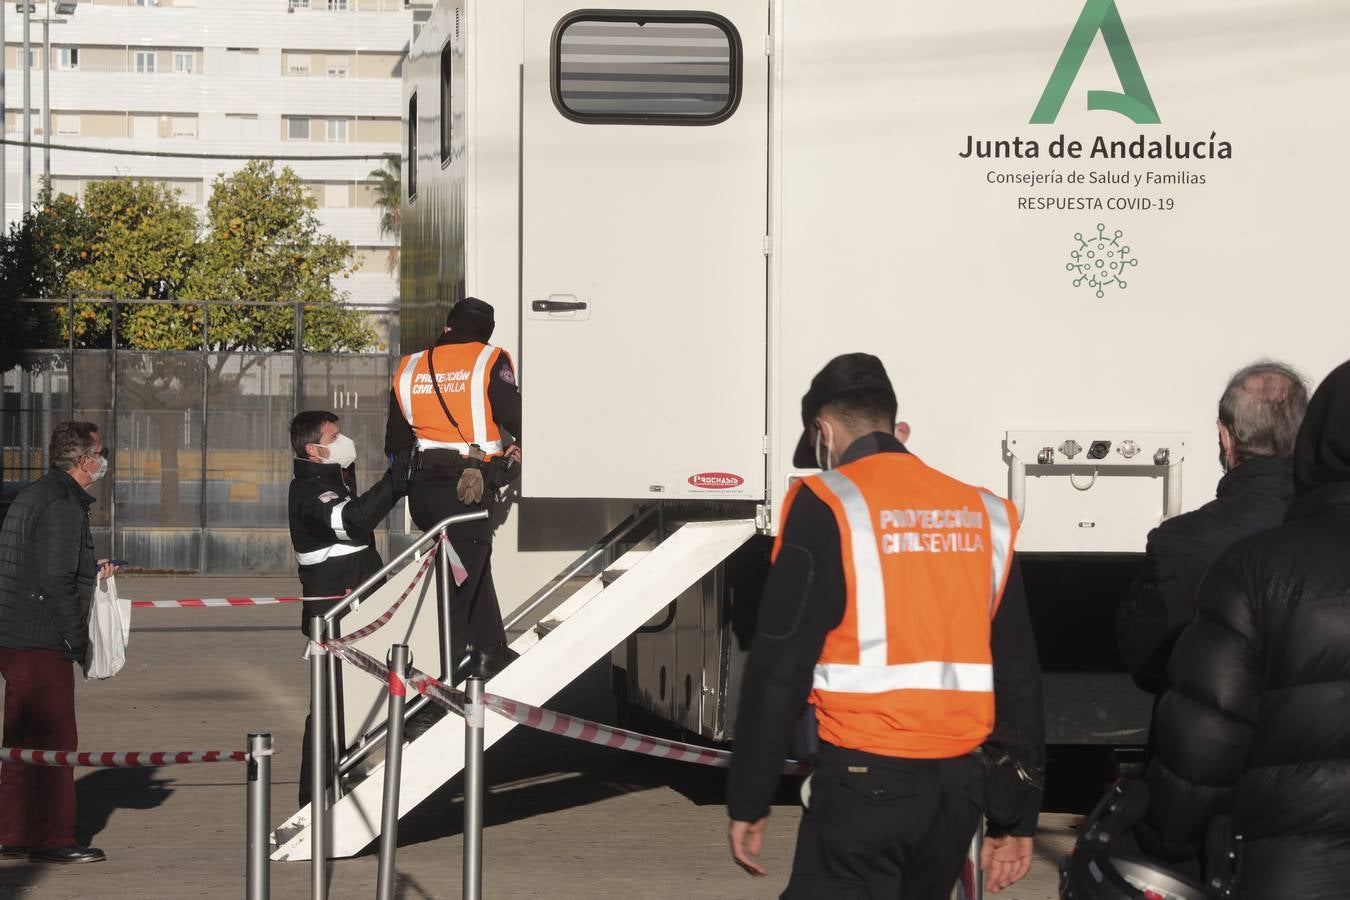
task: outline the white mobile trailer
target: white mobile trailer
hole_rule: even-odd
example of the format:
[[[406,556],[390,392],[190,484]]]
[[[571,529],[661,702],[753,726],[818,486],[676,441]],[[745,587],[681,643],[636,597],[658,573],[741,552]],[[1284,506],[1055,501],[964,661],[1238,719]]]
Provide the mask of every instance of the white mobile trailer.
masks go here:
[[[403,75],[409,146],[403,169],[402,347],[407,353],[433,340],[450,300],[473,294],[496,305],[498,341],[519,359],[525,414],[523,484],[497,539],[494,565],[505,606],[522,602],[571,556],[638,504],[658,502],[668,519],[753,520],[708,555],[714,566],[673,565],[679,577],[644,581],[650,632],[589,634],[587,654],[614,644],[627,698],[710,738],[729,738],[739,660],[778,505],[792,477],[801,396],[814,372],[834,354],[863,349],[885,361],[920,458],[961,479],[1012,494],[1023,512],[1019,548],[1044,665],[1051,741],[1139,744],[1149,707],[1115,660],[1112,617],[1152,526],[1211,499],[1217,479],[1215,403],[1231,372],[1260,357],[1288,360],[1314,382],[1350,353],[1350,306],[1343,297],[1350,49],[1350,7],[1335,0],[976,0],[958,5],[897,0],[714,0],[685,8],[648,1],[582,8],[564,0],[441,0],[415,40]],[[659,556],[664,529],[635,551]],[[593,591],[625,584],[613,571]]]
[[[1020,542],[1049,669],[1111,657],[1110,614],[1148,530],[1161,519],[1169,491],[1174,512],[1206,502],[1217,480],[1215,402],[1230,372],[1261,356],[1288,360],[1314,380],[1350,353],[1350,310],[1335,274],[1346,253],[1340,213],[1350,195],[1343,152],[1350,128],[1341,98],[1350,78],[1350,9],[1336,2],[1169,3],[1147,0],[935,4],[886,0],[621,4],[611,9],[554,0],[441,2],[415,44],[405,78],[405,101],[416,108],[414,193],[403,209],[404,350],[429,342],[450,298],[475,294],[497,305],[497,339],[520,358],[528,435],[518,529],[498,538],[497,570],[533,572],[508,598],[526,596],[543,572],[510,553],[530,547],[524,535],[569,528],[586,501],[748,500],[765,530],[774,528],[800,429],[799,400],[811,376],[832,354],[865,349],[886,361],[920,457],[960,478],[1016,495],[1025,515]],[[1051,683],[1052,737],[1130,742],[1141,722],[1061,722]],[[1131,93],[1127,50],[1160,123],[1095,106],[1092,92]],[[1032,123],[1059,84],[1065,93],[1052,123]],[[1081,283],[1073,256],[1109,275]],[[1097,440],[1112,442],[1100,464],[1086,457]],[[1084,448],[1071,460],[1057,449],[1071,439]],[[1024,493],[1015,482],[1023,463],[1031,467]]]

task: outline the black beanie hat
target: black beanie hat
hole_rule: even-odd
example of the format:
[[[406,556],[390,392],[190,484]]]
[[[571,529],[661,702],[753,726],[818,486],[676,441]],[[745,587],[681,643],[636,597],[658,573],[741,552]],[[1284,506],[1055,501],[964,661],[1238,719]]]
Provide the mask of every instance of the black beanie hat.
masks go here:
[[[495,318],[493,306],[475,297],[466,297],[453,305],[447,314],[446,325],[453,332],[460,336],[487,342],[490,338],[495,327]]]

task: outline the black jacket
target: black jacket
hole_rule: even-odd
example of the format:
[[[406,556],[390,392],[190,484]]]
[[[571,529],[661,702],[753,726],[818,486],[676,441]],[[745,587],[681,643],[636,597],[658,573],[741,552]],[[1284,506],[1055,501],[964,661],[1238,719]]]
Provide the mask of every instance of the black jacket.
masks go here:
[[[1195,510],[1167,520],[1148,534],[1144,566],[1117,612],[1117,640],[1121,657],[1138,687],[1156,695],[1164,689],[1167,660],[1178,636],[1195,615],[1195,594],[1205,573],[1226,549],[1243,538],[1278,526],[1294,496],[1292,460],[1285,457],[1247,460],[1223,476],[1218,485],[1216,499]]]
[[[847,604],[839,528],[829,507],[809,491],[800,491],[783,525],[781,548],[766,585],[742,686],[727,793],[727,809],[733,820],[752,821],[767,816],[794,725],[808,698],[813,672],[828,634],[841,623]],[[1040,670],[1020,572],[1014,557],[1011,574],[992,627],[991,646],[993,658],[997,723],[1014,726],[1044,757],[1044,726]],[[844,463],[878,452],[909,452],[890,435],[875,433],[859,439],[843,454]],[[1038,791],[1011,831],[1019,835],[1034,835],[1040,799]]]
[[[83,661],[88,641],[88,621],[97,572],[97,560],[89,522],[89,507],[95,500],[67,472],[53,469],[17,495],[0,528],[0,646],[9,649],[44,649],[60,651],[74,661]]]
[[[1138,830],[1142,847],[1168,859],[1194,854],[1207,823],[1217,814],[1230,811],[1245,839],[1238,896],[1263,900],[1345,898],[1350,891],[1350,419],[1350,365],[1337,369],[1314,394],[1295,448],[1296,499],[1281,527],[1242,541],[1228,551],[1205,578],[1198,596],[1199,614],[1178,640],[1169,668],[1170,688],[1159,704],[1156,720],[1157,753],[1147,772],[1152,801],[1146,824]]]
[[[356,492],[354,466],[343,469],[336,465],[296,459],[289,494],[289,526],[304,596],[339,596],[355,588],[378,571],[384,565],[375,547],[374,531],[391,510],[403,491],[392,469],[363,495]],[[305,603],[301,629],[307,632],[308,617],[325,613],[339,600]]]

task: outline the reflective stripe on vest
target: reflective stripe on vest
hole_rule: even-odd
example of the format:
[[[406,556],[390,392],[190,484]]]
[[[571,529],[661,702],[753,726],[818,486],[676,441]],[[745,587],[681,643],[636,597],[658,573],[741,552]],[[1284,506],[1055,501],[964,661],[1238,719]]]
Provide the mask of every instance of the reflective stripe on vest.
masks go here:
[[[988,516],[991,538],[991,593],[989,605],[991,620],[996,611],[997,605],[1005,585],[1011,555],[1013,535],[1007,507],[1004,500],[988,491],[981,489],[980,494]]]
[[[816,666],[813,678],[813,688],[820,690],[855,693],[880,693],[899,690],[949,690],[969,692],[991,692],[993,688],[992,666],[985,664],[929,662],[874,666],[860,665],[820,664]]]
[[[357,554],[368,548],[364,545],[359,546],[348,544],[334,544],[317,550],[304,552],[295,552],[297,563],[302,566],[317,565],[331,558],[335,558]]]
[[[444,442],[417,438],[417,445],[420,450],[439,449],[453,450],[463,455],[468,455],[472,445],[461,442]],[[501,441],[489,441],[479,444],[480,449],[489,457],[502,454],[504,448]]]
[[[425,354],[424,350],[410,355],[404,359],[401,369],[396,377],[397,394],[402,412],[409,426],[415,428],[417,424],[414,417],[414,409],[412,401],[412,389],[414,373]]]
[[[819,476],[841,502],[850,527],[852,560],[854,569],[859,641],[859,662],[861,666],[885,667],[887,663],[886,593],[879,552],[879,544],[875,536],[869,507],[859,488],[839,470],[828,470]]]
[[[488,363],[496,348],[488,343],[478,355],[473,368],[470,383],[470,394],[473,424],[472,442],[485,449],[488,441],[486,405],[485,373]]]

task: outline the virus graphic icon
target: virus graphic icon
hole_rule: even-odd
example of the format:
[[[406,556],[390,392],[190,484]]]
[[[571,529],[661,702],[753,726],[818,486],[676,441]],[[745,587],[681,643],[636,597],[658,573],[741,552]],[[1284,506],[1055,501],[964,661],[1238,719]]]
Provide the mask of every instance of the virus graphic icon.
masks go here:
[[[1070,253],[1072,261],[1066,264],[1066,270],[1075,274],[1073,285],[1079,287],[1085,284],[1094,289],[1098,298],[1104,298],[1106,289],[1113,286],[1124,291],[1128,285],[1124,277],[1127,268],[1138,265],[1138,260],[1131,255],[1131,248],[1122,242],[1124,234],[1121,230],[1116,230],[1113,235],[1107,235],[1105,224],[1097,224],[1097,235],[1077,233],[1073,237],[1079,244]]]

